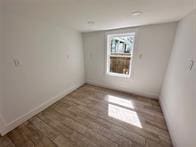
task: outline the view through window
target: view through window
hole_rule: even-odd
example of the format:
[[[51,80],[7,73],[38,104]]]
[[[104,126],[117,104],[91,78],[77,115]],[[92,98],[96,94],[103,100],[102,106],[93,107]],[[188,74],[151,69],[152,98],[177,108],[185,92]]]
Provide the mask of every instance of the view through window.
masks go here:
[[[133,54],[135,37],[135,33],[125,33],[123,34],[116,34],[108,35],[107,38],[107,73],[113,75],[119,76],[130,77],[131,67],[132,60]]]

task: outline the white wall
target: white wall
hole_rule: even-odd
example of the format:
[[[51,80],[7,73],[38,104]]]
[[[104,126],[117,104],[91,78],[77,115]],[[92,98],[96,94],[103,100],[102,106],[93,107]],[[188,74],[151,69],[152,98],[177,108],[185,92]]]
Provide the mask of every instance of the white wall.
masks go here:
[[[137,30],[136,47],[134,51],[134,57],[132,67],[132,74],[130,79],[126,79],[117,77],[113,77],[105,74],[105,63],[106,65],[105,58],[105,34],[107,31],[92,32],[88,33],[83,33],[83,37],[85,53],[86,82],[93,84],[125,91],[154,98],[158,98],[160,91],[163,78],[168,62],[175,34],[176,27],[176,23],[169,23],[165,24],[162,24],[145,26],[132,29]],[[138,58],[141,53],[144,56],[140,59]]]
[[[3,71],[2,65],[3,59],[2,61],[3,54],[2,56],[3,50],[2,51],[3,46],[2,44],[3,40],[2,42],[3,37],[2,30],[3,30],[2,26],[3,28],[3,21],[2,23],[3,19],[2,15],[3,17],[2,10],[2,1],[0,0],[0,111],[2,107],[1,106],[2,102],[1,104],[2,94],[2,69]]]
[[[20,5],[20,6],[10,4],[5,5],[4,23],[5,25],[3,29],[5,34],[4,47],[4,84],[3,115],[7,125],[3,133],[3,134],[17,126],[22,122],[57,100],[72,90],[84,83],[84,71],[83,54],[81,34],[75,30],[69,27],[60,27],[55,23],[55,20],[45,20],[39,17],[39,13],[35,17],[36,11],[32,12],[28,12],[28,7]],[[14,58],[19,61],[21,65],[15,66],[13,62]]]
[[[3,107],[2,103],[3,95],[3,85],[2,81],[3,83],[2,77],[3,79],[2,75],[3,71],[3,30],[2,32],[3,28],[3,11],[2,7],[3,9],[2,5],[3,7],[2,2],[2,0],[0,0],[0,133],[3,127],[4,123],[4,122],[2,114],[2,108],[3,110],[2,106]]]
[[[175,147],[195,147],[196,145],[196,103],[196,66],[190,71],[188,67],[189,63],[189,60],[196,60],[196,10],[188,16],[183,19],[178,25],[176,37],[174,45],[167,72],[162,90],[160,99],[165,116],[172,138]]]

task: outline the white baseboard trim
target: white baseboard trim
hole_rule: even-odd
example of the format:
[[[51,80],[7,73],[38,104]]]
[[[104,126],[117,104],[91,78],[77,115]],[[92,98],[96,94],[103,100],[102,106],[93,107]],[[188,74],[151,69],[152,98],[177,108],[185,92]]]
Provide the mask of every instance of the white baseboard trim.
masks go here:
[[[128,93],[133,94],[140,96],[143,96],[148,98],[155,99],[157,100],[159,97],[159,93],[145,92],[135,92],[137,91],[134,92],[126,90],[121,90],[123,89],[116,88],[112,86],[103,84],[99,84],[91,81],[86,81],[86,84],[88,84],[100,87],[112,89]]]
[[[5,121],[0,113],[0,135],[1,133],[5,127]]]
[[[162,99],[161,95],[159,98],[159,102],[164,116],[165,120],[168,130],[168,131],[170,135],[173,147],[177,147],[177,143],[175,142],[175,138],[172,133],[173,131],[168,122],[169,122],[168,113],[167,113],[165,108],[165,104],[162,100]]]
[[[63,92],[54,97],[43,103],[37,107],[20,117],[15,120],[12,122],[4,126],[5,127],[1,129],[0,132],[2,136],[7,134],[9,132],[17,127],[34,116],[44,110],[48,107],[55,103],[56,102],[61,99],[68,94],[72,92],[83,85],[85,83],[80,83],[82,84],[75,85],[68,89],[67,89]]]

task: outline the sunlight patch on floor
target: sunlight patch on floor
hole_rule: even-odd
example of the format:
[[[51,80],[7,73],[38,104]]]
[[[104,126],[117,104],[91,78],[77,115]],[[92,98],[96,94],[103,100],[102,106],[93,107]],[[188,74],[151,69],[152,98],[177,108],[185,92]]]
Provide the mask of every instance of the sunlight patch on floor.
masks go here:
[[[131,111],[131,110],[120,107],[112,104],[108,104],[108,114],[109,116],[114,118],[125,122],[131,124],[140,128],[142,128],[142,126],[138,116],[136,112],[135,111]]]
[[[132,100],[128,100],[123,98],[110,95],[107,95],[107,101],[111,103],[123,106],[129,108],[134,109],[135,108],[132,102],[130,101]]]
[[[106,101],[107,100],[109,104],[108,105],[108,116],[119,120],[135,126],[141,128],[142,128],[142,125],[138,116],[137,112],[136,112],[132,110],[129,109],[133,109],[135,108],[132,102],[131,101],[131,100],[120,98],[122,97],[111,96],[113,95],[107,95],[106,97]]]

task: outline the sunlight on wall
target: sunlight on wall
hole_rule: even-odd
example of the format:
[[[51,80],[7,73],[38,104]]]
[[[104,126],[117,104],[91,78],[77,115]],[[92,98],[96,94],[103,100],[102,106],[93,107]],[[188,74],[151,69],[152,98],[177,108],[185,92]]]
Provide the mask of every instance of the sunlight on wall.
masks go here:
[[[131,124],[140,128],[142,128],[142,126],[137,114],[135,111],[130,111],[132,110],[127,109],[117,106],[110,104],[108,104],[108,114],[109,116],[125,122]]]
[[[118,97],[110,95],[107,95],[107,101],[111,103],[123,106],[129,108],[134,109],[135,108],[132,102],[130,101],[132,100],[129,100]]]

